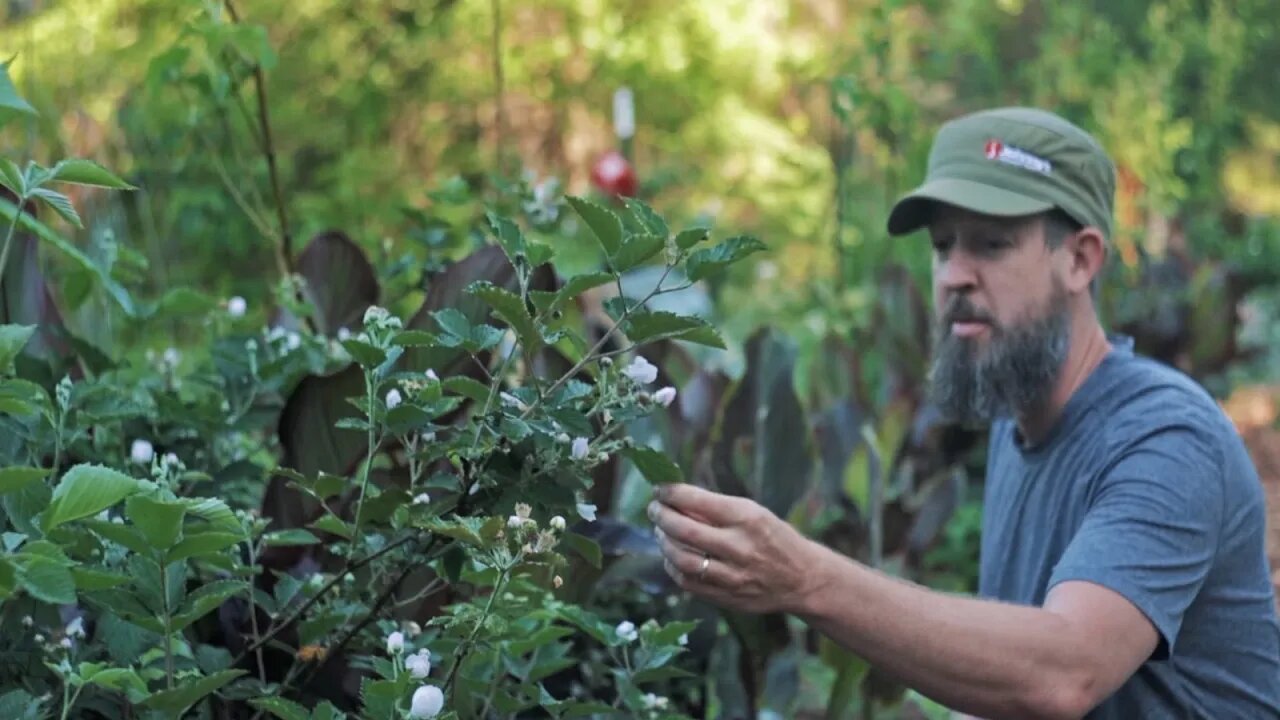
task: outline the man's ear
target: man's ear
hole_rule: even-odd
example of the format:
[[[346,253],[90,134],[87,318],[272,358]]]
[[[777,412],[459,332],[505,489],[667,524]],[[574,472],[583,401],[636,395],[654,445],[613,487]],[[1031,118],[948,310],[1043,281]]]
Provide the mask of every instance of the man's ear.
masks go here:
[[[1096,227],[1088,226],[1075,233],[1064,246],[1069,253],[1065,279],[1066,288],[1072,293],[1087,292],[1091,283],[1099,276],[1105,262],[1107,251],[1106,243],[1101,231]]]

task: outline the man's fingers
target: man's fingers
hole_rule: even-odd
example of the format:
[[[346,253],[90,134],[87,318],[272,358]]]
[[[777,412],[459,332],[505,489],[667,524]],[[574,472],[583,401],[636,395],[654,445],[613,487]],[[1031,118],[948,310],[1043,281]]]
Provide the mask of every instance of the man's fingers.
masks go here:
[[[745,498],[717,493],[685,483],[674,483],[659,487],[656,494],[659,501],[678,510],[686,515],[700,519],[711,525],[722,526],[733,525],[748,519],[750,512],[757,506]]]
[[[669,538],[663,536],[659,542],[669,570],[673,568],[677,572],[672,576],[679,582],[682,578],[696,580],[704,584],[731,587],[737,584],[737,573],[725,563],[714,556],[706,557],[701,553],[674,542]],[[706,563],[705,573],[703,569],[704,559]]]
[[[707,552],[716,556],[739,559],[740,547],[728,530],[703,523],[657,501],[652,501],[649,506],[648,514],[656,529],[681,544],[702,552]]]

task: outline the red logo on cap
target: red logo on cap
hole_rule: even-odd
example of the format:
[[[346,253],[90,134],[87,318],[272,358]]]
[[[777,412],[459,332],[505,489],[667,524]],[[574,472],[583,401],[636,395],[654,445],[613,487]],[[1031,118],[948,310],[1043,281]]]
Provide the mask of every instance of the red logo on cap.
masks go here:
[[[996,140],[988,140],[985,146],[985,154],[988,159],[996,159],[999,157],[1003,147],[1002,143]]]

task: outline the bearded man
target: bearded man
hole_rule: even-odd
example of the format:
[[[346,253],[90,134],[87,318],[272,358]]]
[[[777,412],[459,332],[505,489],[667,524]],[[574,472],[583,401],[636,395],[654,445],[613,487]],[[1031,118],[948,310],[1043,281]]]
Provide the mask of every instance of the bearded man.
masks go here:
[[[816,544],[749,499],[721,495],[688,485],[663,487],[649,507],[669,571],[681,587],[724,607],[753,612],[787,611],[925,695],[959,712],[986,718],[1280,718],[1280,626],[1264,548],[1265,507],[1257,473],[1235,429],[1211,397],[1184,374],[1135,354],[1130,339],[1105,334],[1093,303],[1112,232],[1115,167],[1094,138],[1059,116],[1031,108],[1000,108],[963,116],[941,126],[931,150],[925,183],[895,204],[887,224],[892,236],[926,229],[932,242],[936,343],[929,387],[932,399],[954,422],[990,426],[978,597],[941,593],[883,574]]]

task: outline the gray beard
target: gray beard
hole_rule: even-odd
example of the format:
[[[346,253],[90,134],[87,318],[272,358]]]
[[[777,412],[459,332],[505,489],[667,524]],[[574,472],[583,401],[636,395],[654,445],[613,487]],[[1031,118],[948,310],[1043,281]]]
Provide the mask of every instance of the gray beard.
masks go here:
[[[956,337],[949,332],[951,312],[943,313],[944,320],[936,323],[934,328],[935,352],[930,374],[929,399],[949,421],[967,426],[987,425],[997,417],[1034,412],[1046,402],[1069,349],[1070,339],[1070,316],[1065,294],[1055,290],[1045,314],[1010,327],[991,326],[987,351],[980,350],[975,340]]]

